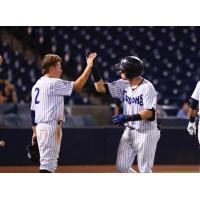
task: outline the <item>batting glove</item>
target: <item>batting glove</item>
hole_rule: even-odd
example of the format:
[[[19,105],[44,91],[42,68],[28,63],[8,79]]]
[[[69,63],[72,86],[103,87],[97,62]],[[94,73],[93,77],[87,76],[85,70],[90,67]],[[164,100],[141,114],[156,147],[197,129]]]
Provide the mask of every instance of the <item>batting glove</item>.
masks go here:
[[[187,129],[187,131],[188,131],[190,135],[196,135],[196,126],[195,122],[189,122]]]
[[[116,115],[112,117],[112,120],[113,124],[118,126],[122,125],[128,121],[128,116],[127,115],[119,114],[121,115]]]

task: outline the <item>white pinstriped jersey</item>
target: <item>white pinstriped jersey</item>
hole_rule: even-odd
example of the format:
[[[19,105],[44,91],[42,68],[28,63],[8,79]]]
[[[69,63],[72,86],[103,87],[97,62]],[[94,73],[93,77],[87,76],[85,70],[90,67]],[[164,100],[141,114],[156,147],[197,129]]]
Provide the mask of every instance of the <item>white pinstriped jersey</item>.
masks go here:
[[[129,82],[130,81],[120,79],[111,83],[108,83],[108,87],[111,95],[115,98],[119,98],[122,101],[123,105],[123,113],[126,115],[132,115],[136,114],[145,109],[150,109],[154,108],[156,110],[157,95],[154,87],[151,82],[145,79],[143,79],[142,83],[137,87],[133,90]],[[125,124],[125,126],[128,126],[133,128],[141,132],[142,130],[142,132],[146,130],[157,129],[157,124],[156,120],[152,121],[144,120],[140,120],[142,121],[131,121]]]
[[[193,92],[192,96],[191,97],[196,100],[199,101],[199,108],[200,108],[200,82],[199,80],[196,86],[194,91]],[[199,116],[200,114],[200,109],[199,109],[198,114]]]
[[[65,120],[64,113],[64,96],[71,96],[72,91],[73,87],[73,82],[67,81],[61,79],[55,78],[51,78],[44,76],[43,75],[36,83],[33,87],[32,90],[31,95],[32,99],[31,106],[31,110],[35,110],[35,122],[38,123],[45,123],[53,121],[61,120],[63,121]]]

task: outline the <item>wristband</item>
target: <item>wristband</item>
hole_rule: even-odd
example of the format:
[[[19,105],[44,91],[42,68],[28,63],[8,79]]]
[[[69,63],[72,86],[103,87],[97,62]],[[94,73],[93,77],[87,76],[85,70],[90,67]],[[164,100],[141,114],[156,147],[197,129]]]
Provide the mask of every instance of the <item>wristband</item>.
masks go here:
[[[36,123],[35,122],[35,111],[33,110],[31,110],[31,114],[32,126],[36,126],[38,124]]]
[[[138,121],[142,120],[141,115],[139,114],[136,114],[132,115],[128,115],[127,117],[127,121]]]
[[[102,79],[97,65],[95,64],[97,63],[94,63],[94,67],[92,69],[92,73],[94,81],[95,82],[97,82],[101,80]]]

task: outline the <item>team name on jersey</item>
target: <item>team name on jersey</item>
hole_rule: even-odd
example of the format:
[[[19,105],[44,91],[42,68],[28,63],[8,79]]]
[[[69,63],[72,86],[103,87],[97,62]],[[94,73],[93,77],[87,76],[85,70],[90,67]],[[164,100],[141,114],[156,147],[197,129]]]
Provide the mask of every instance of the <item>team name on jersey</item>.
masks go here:
[[[123,102],[127,102],[129,104],[137,104],[141,106],[143,106],[143,95],[142,94],[136,97],[130,97],[127,95],[127,91],[123,91]]]

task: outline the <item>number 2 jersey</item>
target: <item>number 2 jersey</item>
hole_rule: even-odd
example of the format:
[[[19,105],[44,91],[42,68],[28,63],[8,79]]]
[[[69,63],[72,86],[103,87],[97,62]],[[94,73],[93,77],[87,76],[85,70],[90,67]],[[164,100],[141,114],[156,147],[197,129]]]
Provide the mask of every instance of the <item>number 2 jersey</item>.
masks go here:
[[[130,84],[129,81],[120,79],[111,83],[107,83],[111,96],[115,98],[119,98],[122,102],[123,108],[123,114],[128,115],[133,115],[138,113],[145,109],[154,109],[156,112],[157,94],[157,93],[152,83],[145,79],[143,79],[141,83],[135,88],[133,89]],[[157,124],[156,119],[153,121],[144,120],[138,121],[130,121],[124,125],[135,129],[136,130],[143,132],[145,131],[149,131],[153,129],[157,129]]]
[[[32,100],[31,103],[31,110],[35,110],[35,123],[45,123],[59,120],[63,121],[65,120],[64,113],[64,96],[71,96],[73,88],[73,82],[67,81],[61,79],[55,78],[51,78],[44,76],[43,75],[36,83],[33,87],[31,93]]]

